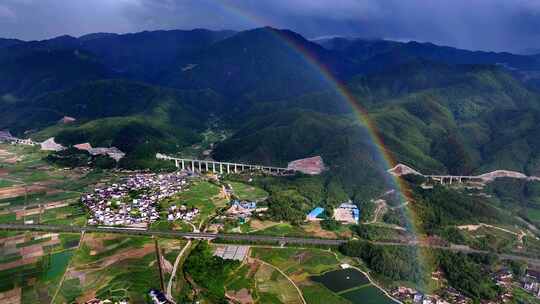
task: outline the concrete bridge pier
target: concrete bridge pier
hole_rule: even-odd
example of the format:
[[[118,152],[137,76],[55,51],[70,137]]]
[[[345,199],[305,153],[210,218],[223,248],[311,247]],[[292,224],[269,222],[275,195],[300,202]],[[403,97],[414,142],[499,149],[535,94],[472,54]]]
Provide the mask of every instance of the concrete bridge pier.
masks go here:
[[[213,173],[216,173],[216,169],[215,162],[212,162],[212,169]]]
[[[227,164],[227,172],[229,175],[230,171],[230,164]]]
[[[179,168],[179,161],[177,160],[175,160],[175,167],[178,168]]]
[[[185,162],[183,159],[181,162],[181,166],[182,170],[185,170]]]
[[[195,162],[193,159],[191,162],[191,171],[194,172],[195,172]]]

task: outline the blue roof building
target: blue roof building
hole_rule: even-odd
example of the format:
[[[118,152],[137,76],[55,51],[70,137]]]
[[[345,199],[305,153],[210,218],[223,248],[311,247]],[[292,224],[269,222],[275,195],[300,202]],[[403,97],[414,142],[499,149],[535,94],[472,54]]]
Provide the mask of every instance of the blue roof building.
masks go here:
[[[360,216],[360,211],[356,204],[349,202],[345,203],[342,203],[338,208],[334,209],[334,219],[341,222],[352,224],[356,224],[359,222]]]
[[[251,202],[243,201],[241,202],[236,200],[231,204],[234,206],[239,206],[245,209],[256,209],[257,207],[257,206],[256,202]]]
[[[307,220],[311,221],[320,219],[317,217],[323,213],[325,209],[321,207],[317,207],[311,211],[307,216]]]

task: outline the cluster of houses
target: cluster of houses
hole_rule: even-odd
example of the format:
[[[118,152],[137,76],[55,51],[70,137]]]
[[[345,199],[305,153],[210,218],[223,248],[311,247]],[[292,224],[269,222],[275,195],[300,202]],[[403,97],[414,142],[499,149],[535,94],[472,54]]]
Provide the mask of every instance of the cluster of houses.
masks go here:
[[[512,290],[515,288],[521,288],[540,299],[540,272],[532,270],[528,270],[525,276],[516,281],[512,272],[507,269],[501,269],[491,275],[491,279],[502,289],[497,298],[485,303],[511,303],[513,299]],[[425,304],[446,304],[450,303],[463,304],[474,303],[471,299],[465,296],[455,289],[451,287],[446,287],[438,291],[438,295],[426,295],[412,288],[401,286],[391,291],[392,296],[404,303]],[[438,276],[439,280],[442,277]]]
[[[8,131],[6,130],[0,130],[0,142],[4,143],[17,144],[25,145],[29,145],[32,146],[37,144],[30,139],[21,139],[14,136]]]
[[[169,301],[163,292],[159,290],[155,289],[151,289],[149,292],[149,295],[152,300],[152,303],[157,304],[171,304],[174,302]]]
[[[523,289],[539,298],[540,298],[540,271],[528,270],[526,274],[522,279],[521,282]]]
[[[182,220],[190,222],[199,214],[199,209],[197,208],[189,208],[185,205],[178,206],[174,205],[173,205],[168,208],[168,212],[167,219],[169,221]]]
[[[129,301],[125,299],[123,300],[113,300],[115,301],[108,299],[99,299],[95,298],[85,302],[85,304],[129,304]]]
[[[225,227],[225,223],[234,223],[236,226],[233,230],[233,232],[241,232],[240,227],[236,224],[243,224],[249,222],[253,216],[262,216],[264,212],[268,211],[268,207],[258,207],[257,202],[234,200],[230,202],[230,207],[222,214],[214,218],[215,221],[208,227],[207,231],[212,232],[217,232],[222,231]]]
[[[333,219],[339,222],[346,224],[358,224],[360,215],[360,211],[358,207],[350,201],[338,205],[338,207],[333,210]],[[308,221],[318,221],[324,218],[323,214],[324,214],[325,209],[321,207],[316,207],[307,214],[306,219]]]
[[[121,183],[102,188],[95,189],[93,193],[86,194],[81,197],[81,201],[89,210],[92,215],[87,224],[94,225],[130,225],[139,226],[148,224],[158,220],[159,216],[157,209],[159,201],[165,198],[170,197],[184,190],[187,185],[187,180],[188,174],[184,172],[179,172],[168,174],[138,174],[130,176]]]
[[[41,150],[46,151],[58,152],[67,149],[64,146],[56,142],[54,137],[49,138],[42,142],[34,142],[31,138],[25,139],[18,138],[12,135],[9,131],[5,130],[0,130],[0,142],[5,143],[25,145],[31,145],[29,146],[39,145]],[[86,151],[93,156],[103,155],[111,158],[118,162],[121,158],[125,157],[125,153],[119,149],[115,147],[93,147],[88,143],[83,143],[72,146],[79,150]],[[64,119],[70,119],[69,117]]]
[[[242,223],[248,222],[251,217],[255,214],[263,213],[263,212],[267,211],[268,207],[262,207],[258,208],[256,202],[242,201],[235,200],[231,202],[231,206],[225,213],[227,218],[238,220],[241,224]]]
[[[441,291],[441,295],[430,295],[424,294],[412,288],[401,286],[391,291],[391,295],[395,298],[404,303],[425,304],[467,304],[472,303],[472,300],[466,297],[456,290],[454,288],[448,287]]]

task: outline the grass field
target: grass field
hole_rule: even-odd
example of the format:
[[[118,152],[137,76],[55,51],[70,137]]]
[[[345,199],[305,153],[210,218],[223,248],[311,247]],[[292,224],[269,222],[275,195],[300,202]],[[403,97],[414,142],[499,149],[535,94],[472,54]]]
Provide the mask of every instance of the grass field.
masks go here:
[[[285,273],[298,285],[302,292],[307,303],[324,304],[375,303],[380,304],[393,303],[393,301],[385,296],[380,290],[371,285],[365,276],[359,272],[353,269],[345,270],[351,273],[341,278],[331,275],[339,273],[336,270],[340,271],[339,264],[346,263],[354,265],[354,261],[337,253],[321,249],[272,248],[257,247],[251,249],[252,257],[258,258],[279,268]],[[325,277],[327,282],[334,287],[327,287],[323,284],[310,279],[315,276]]]
[[[540,299],[539,299],[528,293],[526,291],[519,287],[515,287],[514,289],[513,287],[513,296],[517,303],[536,304],[540,304]]]
[[[278,223],[267,228],[253,232],[255,234],[260,234],[278,236],[305,236],[306,234],[305,230],[298,226],[292,225],[288,223]]]
[[[344,298],[330,291],[319,283],[312,283],[314,284],[304,283],[301,287],[304,297],[309,304],[352,304],[357,302],[351,302]],[[362,301],[358,303],[363,303]]]
[[[317,302],[321,299],[339,299],[339,297],[322,285],[309,280],[309,276],[321,274],[326,271],[337,269],[340,262],[334,253],[320,249],[271,248],[252,248],[252,256],[262,260],[279,268],[290,277],[299,286],[303,293],[305,298],[308,303],[324,303],[322,302]],[[340,299],[335,302],[325,302],[328,303],[346,303]]]
[[[526,212],[527,215],[532,221],[536,222],[540,222],[540,209],[528,208],[527,207]]]
[[[194,181],[189,187],[189,189],[170,199],[165,200],[160,203],[162,210],[166,210],[170,206],[174,204],[181,205],[186,205],[189,207],[195,207],[199,209],[200,213],[193,223],[197,225],[201,222],[206,220],[216,209],[225,207],[227,203],[226,199],[219,198],[220,189],[218,186],[206,181]]]
[[[241,200],[254,201],[258,201],[268,197],[268,193],[264,190],[260,188],[256,187],[243,183],[231,181],[225,181],[225,183],[230,184],[233,190],[234,195]]]
[[[274,248],[254,247],[252,250],[252,256],[265,261],[279,268],[286,273],[296,276],[300,274],[304,278],[310,275],[316,275],[335,268],[339,266],[340,262],[334,253],[327,250],[312,248],[314,249],[281,248]]]
[[[299,294],[292,284],[280,273],[269,266],[261,264],[258,269],[255,275],[255,279],[258,293],[262,303],[302,303]]]

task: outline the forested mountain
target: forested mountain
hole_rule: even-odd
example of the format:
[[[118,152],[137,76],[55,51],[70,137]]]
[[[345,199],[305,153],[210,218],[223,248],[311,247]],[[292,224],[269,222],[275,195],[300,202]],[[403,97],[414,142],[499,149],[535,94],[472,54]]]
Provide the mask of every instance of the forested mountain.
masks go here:
[[[201,139],[199,134],[205,127],[205,122],[208,118],[205,108],[222,103],[222,98],[212,90],[182,91],[152,86],[147,84],[122,80],[100,80],[77,85],[69,89],[53,92],[28,100],[23,100],[13,103],[3,103],[0,109],[4,119],[0,122],[0,129],[8,128],[17,133],[30,129],[34,140],[43,140],[54,135],[57,141],[65,145],[72,145],[89,141],[93,146],[116,146],[129,155],[123,161],[125,166],[151,166],[156,152],[175,153],[180,147],[194,143]],[[75,117],[78,121],[68,124],[62,124],[58,121],[65,116]]]
[[[187,31],[179,30],[142,32],[133,34],[108,34],[104,33],[91,35],[86,35],[79,38],[81,48],[96,55],[109,68],[123,77],[147,81],[153,81],[165,70],[169,69],[171,65],[183,65],[189,63],[192,57],[202,50],[217,42],[235,34],[233,31],[213,31],[202,29],[195,29]]]
[[[88,53],[74,49],[43,50],[41,49],[22,50],[13,55],[10,47],[0,49],[0,64],[2,67],[0,70],[0,97],[6,101],[15,100],[23,98],[31,98],[40,94],[70,87],[80,82],[101,79],[110,77],[111,73],[108,69],[98,62],[94,56]]]
[[[308,62],[312,60],[323,63],[337,78],[346,79],[359,72],[354,63],[342,57],[337,54],[307,40],[296,33],[286,30],[278,30],[271,28],[261,28],[253,30],[242,32],[214,44],[196,55],[182,66],[174,66],[170,73],[163,76],[162,82],[168,86],[183,88],[200,88],[209,87],[223,93],[236,98],[241,97],[251,100],[260,101],[291,97],[299,94],[328,88],[328,84],[321,76],[315,64]]]
[[[0,48],[7,47],[21,43],[23,43],[23,41],[16,39],[10,39],[0,38]]]
[[[145,32],[121,35],[104,33],[91,34],[77,38],[66,36],[35,42],[6,41],[0,49],[0,128],[41,139],[55,135],[59,141],[68,144],[89,141],[97,145],[115,145],[128,152],[127,166],[142,166],[157,151],[171,152],[200,140],[200,133],[211,115],[220,119],[233,135],[213,149],[215,158],[281,165],[293,159],[321,154],[331,170],[327,172],[351,194],[372,186],[375,182],[357,182],[379,179],[384,168],[381,152],[350,106],[322,74],[323,69],[344,85],[358,105],[365,109],[376,127],[388,153],[398,160],[426,172],[472,173],[492,169],[510,169],[540,175],[540,144],[536,138],[540,113],[538,95],[515,76],[519,73],[534,73],[538,66],[538,57],[503,53],[473,52],[423,43],[334,39],[316,44],[291,31],[268,28],[260,28],[242,32],[198,30]],[[73,125],[58,125],[57,121],[65,115],[78,119]]]
[[[494,52],[476,51],[472,51],[443,46],[439,46],[432,43],[423,43],[412,41],[408,43],[385,40],[371,39],[373,40],[359,39],[335,38],[318,42],[328,49],[337,51],[344,56],[348,58],[363,62],[372,69],[376,69],[377,65],[389,66],[410,61],[416,59],[422,59],[451,64],[498,64],[503,65],[517,69],[530,70],[536,70],[540,69],[540,61],[533,56],[518,55],[504,52],[498,53]]]

